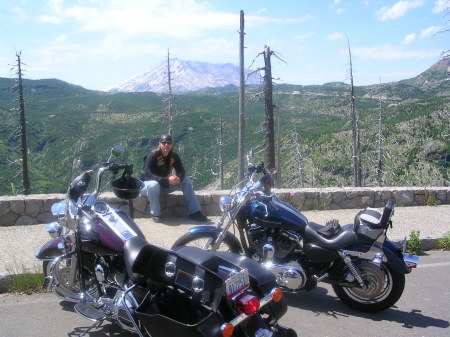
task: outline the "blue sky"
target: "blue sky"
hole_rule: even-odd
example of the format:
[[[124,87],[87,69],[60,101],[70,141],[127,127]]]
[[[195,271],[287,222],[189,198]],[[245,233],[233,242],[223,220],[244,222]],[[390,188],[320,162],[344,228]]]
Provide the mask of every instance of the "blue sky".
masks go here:
[[[281,79],[277,83],[320,84],[333,81],[349,82],[347,38],[349,39],[352,52],[355,85],[366,85],[399,80],[414,77],[439,60],[442,51],[450,49],[450,32],[441,33],[449,28],[449,0],[403,0],[399,1],[373,0],[212,0],[205,1],[183,0],[0,0],[0,77],[14,77],[11,66],[16,60],[16,51],[21,51],[27,79],[56,78],[91,89],[101,90],[118,84],[135,75],[150,69],[165,60],[168,48],[173,59],[239,64],[239,14],[242,9],[245,14],[245,65],[247,68],[267,44],[284,62],[273,59],[273,76]],[[261,57],[254,64],[253,68],[263,66]]]

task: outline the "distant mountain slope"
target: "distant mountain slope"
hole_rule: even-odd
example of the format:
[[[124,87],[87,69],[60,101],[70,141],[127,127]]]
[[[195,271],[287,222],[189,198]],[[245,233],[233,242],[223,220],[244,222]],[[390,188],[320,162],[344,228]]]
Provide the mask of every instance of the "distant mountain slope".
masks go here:
[[[65,193],[72,172],[73,154],[82,145],[83,167],[88,168],[94,163],[107,159],[111,146],[121,143],[128,148],[123,161],[135,164],[136,173],[141,168],[144,155],[157,144],[158,137],[168,126],[166,94],[148,92],[123,92],[111,93],[90,90],[55,79],[33,80],[23,79],[27,128],[27,143],[32,193]],[[388,186],[450,186],[450,143],[448,139],[450,83],[447,59],[443,59],[414,78],[368,86],[355,87],[356,108],[359,114],[363,157],[364,185],[371,186],[377,183],[376,163],[378,128],[381,104],[383,118],[383,185]],[[305,85],[279,84],[275,86],[273,97],[280,123],[279,149],[283,187],[300,187],[299,179],[304,179],[304,187],[352,186],[351,149],[351,129],[349,105],[349,84],[332,82],[323,85]],[[173,118],[173,134],[177,152],[185,159],[186,170],[193,179],[196,189],[211,187],[218,188],[218,152],[223,151],[225,178],[224,190],[236,185],[236,159],[238,120],[238,85],[229,84],[223,87],[207,88],[174,96],[173,103],[177,108]],[[18,134],[17,91],[13,79],[0,78],[0,196],[20,191],[21,181],[20,138]],[[264,143],[264,102],[246,94],[246,148],[262,148]],[[224,130],[222,142],[218,141],[219,127]],[[264,155],[263,150],[258,156],[258,162]]]
[[[177,59],[172,59],[170,62],[172,92],[178,94],[208,88],[223,87],[229,85],[239,85],[239,67],[230,63],[224,64],[217,64],[193,61],[184,61]],[[145,92],[168,93],[167,61],[163,61],[154,68],[141,74],[137,75],[122,83],[106,90],[109,92]],[[257,74],[253,74],[246,83],[249,84],[260,84],[260,76]],[[244,72],[249,75],[249,69]]]

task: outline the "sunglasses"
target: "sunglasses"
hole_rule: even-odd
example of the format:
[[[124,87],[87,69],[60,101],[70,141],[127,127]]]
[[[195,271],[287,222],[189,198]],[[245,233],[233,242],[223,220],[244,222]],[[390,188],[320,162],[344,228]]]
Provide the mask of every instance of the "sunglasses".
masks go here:
[[[166,145],[170,145],[173,143],[169,142],[167,142],[163,141],[165,142],[160,142],[161,144]]]

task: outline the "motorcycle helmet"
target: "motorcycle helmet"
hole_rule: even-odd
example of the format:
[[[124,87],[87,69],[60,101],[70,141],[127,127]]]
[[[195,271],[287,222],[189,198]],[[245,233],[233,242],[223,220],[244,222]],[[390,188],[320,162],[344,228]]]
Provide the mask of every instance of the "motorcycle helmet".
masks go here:
[[[114,180],[111,184],[113,188],[114,194],[119,198],[124,200],[128,200],[135,199],[139,194],[141,189],[144,185],[142,181],[134,178],[128,175],[125,175],[118,179]]]

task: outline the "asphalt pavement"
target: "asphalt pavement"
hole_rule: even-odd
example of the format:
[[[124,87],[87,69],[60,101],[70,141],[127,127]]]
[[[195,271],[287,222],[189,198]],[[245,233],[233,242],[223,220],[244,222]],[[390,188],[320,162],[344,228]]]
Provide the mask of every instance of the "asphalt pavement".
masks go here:
[[[318,287],[310,291],[301,291],[297,293],[284,293],[289,307],[287,313],[281,319],[281,324],[293,328],[300,337],[358,337],[362,336],[375,337],[409,336],[420,337],[438,337],[450,335],[449,322],[450,285],[448,278],[450,267],[450,251],[430,251],[421,257],[419,266],[406,276],[405,290],[397,303],[389,309],[376,313],[365,313],[354,310],[343,304],[336,296],[331,286],[320,282]],[[20,337],[24,336],[43,337],[77,336],[93,323],[76,314],[71,303],[61,301],[54,293],[41,293],[32,295],[0,294],[0,314],[1,320],[0,337]],[[137,335],[121,330],[117,325],[106,322],[99,328],[95,328],[84,336],[88,337],[131,337]]]
[[[50,239],[49,235],[45,232],[43,223],[39,225],[0,227],[0,280],[5,278],[9,274],[18,274],[26,272],[41,271],[42,263],[35,260],[35,251],[40,248]],[[434,242],[450,230],[450,205],[440,205],[437,206],[396,207],[393,219],[393,228],[388,230],[388,238],[396,242],[401,242],[405,237],[409,238],[411,231],[420,231],[419,236],[421,240],[423,250],[429,250]],[[177,238],[187,232],[189,228],[199,225],[196,221],[181,217],[162,218],[163,223],[156,223],[149,218],[139,218],[135,220],[149,242],[159,244],[169,248]],[[328,219],[338,219],[341,225],[352,223],[358,210],[354,209],[341,210],[309,211],[302,212],[309,220],[316,223],[325,224]],[[212,221],[211,226],[219,217],[209,217]]]

